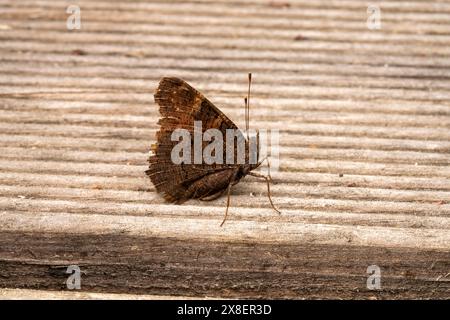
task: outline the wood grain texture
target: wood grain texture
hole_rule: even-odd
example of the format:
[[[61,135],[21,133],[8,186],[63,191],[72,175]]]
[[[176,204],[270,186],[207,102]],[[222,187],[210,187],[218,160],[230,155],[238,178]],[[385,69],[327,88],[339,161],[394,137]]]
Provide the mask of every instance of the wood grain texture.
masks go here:
[[[42,297],[111,298],[211,297],[224,298],[435,298],[450,299],[450,3],[446,1],[380,1],[382,27],[378,30],[367,29],[367,2],[357,0],[327,1],[292,0],[281,7],[262,0],[196,1],[80,0],[82,30],[66,30],[67,1],[0,0],[0,298]],[[157,129],[158,109],[152,96],[161,76],[181,77],[199,90],[241,128],[245,127],[243,99],[246,93],[248,71],[253,73],[251,127],[280,130],[280,170],[273,174],[272,196],[283,215],[274,214],[267,201],[265,184],[249,176],[234,187],[228,221],[220,229],[226,198],[206,203],[192,200],[181,206],[165,203],[145,176],[148,154]],[[79,264],[83,272],[82,291],[78,296],[64,292],[67,265]],[[367,266],[378,265],[382,273],[382,290],[367,290]]]

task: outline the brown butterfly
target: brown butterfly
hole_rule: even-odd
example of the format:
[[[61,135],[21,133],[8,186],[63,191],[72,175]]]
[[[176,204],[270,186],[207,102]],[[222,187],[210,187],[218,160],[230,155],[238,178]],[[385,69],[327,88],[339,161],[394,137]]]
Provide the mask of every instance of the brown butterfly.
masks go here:
[[[251,74],[248,74],[248,94],[245,100],[247,139],[232,121],[199,92],[183,80],[175,77],[166,77],[162,78],[154,96],[155,101],[159,106],[161,117],[158,123],[160,128],[156,135],[157,143],[152,145],[153,154],[149,158],[149,168],[146,172],[155,186],[157,192],[161,194],[167,201],[180,204],[191,198],[195,198],[206,201],[214,200],[220,197],[223,193],[227,192],[227,206],[221,227],[226,220],[230,201],[231,186],[237,184],[244,176],[249,175],[264,179],[267,184],[269,201],[273,209],[280,213],[274,206],[271,198],[270,187],[271,177],[259,174],[251,171],[260,166],[265,159],[259,161],[259,132],[256,139],[257,149],[257,159],[256,163],[250,163],[248,154],[249,148],[249,118]],[[228,129],[235,129],[234,143],[245,142],[245,163],[231,163],[225,161],[210,164],[204,163],[182,162],[178,164],[172,160],[172,151],[178,141],[172,139],[172,133],[177,129],[183,129],[192,134],[195,129],[194,125],[195,121],[201,121],[203,131],[210,129],[217,129],[225,136]],[[237,155],[237,150],[234,150],[235,160]],[[203,147],[206,142],[202,142]]]

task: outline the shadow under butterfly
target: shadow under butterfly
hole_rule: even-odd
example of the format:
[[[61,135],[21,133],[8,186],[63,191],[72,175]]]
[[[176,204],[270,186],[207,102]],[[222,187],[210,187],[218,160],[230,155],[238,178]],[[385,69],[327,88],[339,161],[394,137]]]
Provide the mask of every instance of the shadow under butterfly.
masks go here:
[[[249,120],[250,98],[251,74],[248,74],[248,93],[245,99],[245,118],[247,137],[245,137],[235,124],[222,112],[200,93],[183,80],[175,77],[166,77],[162,78],[154,96],[155,101],[159,106],[161,117],[158,123],[160,128],[156,135],[157,142],[151,146],[152,154],[149,158],[149,168],[146,172],[158,192],[169,202],[180,204],[191,198],[207,201],[215,200],[227,192],[227,204],[224,217],[220,227],[226,222],[230,201],[231,186],[237,184],[245,175],[249,175],[266,180],[267,185],[269,202],[275,211],[280,212],[274,205],[271,198],[270,185],[272,181],[270,174],[270,165],[267,157],[259,161],[260,144],[259,139],[259,131],[256,131],[256,161],[252,163],[249,159],[250,142],[249,135]],[[208,164],[203,162],[199,163],[192,162],[176,164],[172,159],[172,150],[179,142],[178,140],[172,141],[172,134],[177,128],[186,130],[193,135],[196,121],[201,121],[202,130],[215,129],[219,130],[225,138],[228,129],[232,129],[236,132],[233,145],[237,146],[239,142],[245,141],[245,163],[230,163],[225,159],[219,163]],[[266,159],[269,171],[267,176],[252,171],[259,167]],[[237,148],[235,148],[233,158],[237,160]],[[226,149],[225,144],[221,150]]]

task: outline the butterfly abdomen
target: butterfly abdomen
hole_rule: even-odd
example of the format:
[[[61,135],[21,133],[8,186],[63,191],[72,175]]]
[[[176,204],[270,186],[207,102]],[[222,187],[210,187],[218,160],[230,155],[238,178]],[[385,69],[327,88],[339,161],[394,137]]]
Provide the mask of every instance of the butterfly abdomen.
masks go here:
[[[186,196],[189,198],[202,198],[211,196],[226,189],[230,183],[232,183],[236,178],[236,169],[233,168],[220,171],[206,175],[190,184],[186,191]]]

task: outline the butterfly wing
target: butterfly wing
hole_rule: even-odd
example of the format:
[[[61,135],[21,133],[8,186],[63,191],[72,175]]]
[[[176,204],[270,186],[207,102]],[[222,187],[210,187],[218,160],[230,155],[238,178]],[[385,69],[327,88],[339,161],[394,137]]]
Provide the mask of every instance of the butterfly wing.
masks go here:
[[[187,129],[193,138],[194,121],[201,121],[203,131],[212,128],[220,130],[225,140],[226,129],[233,129],[238,130],[237,126],[223,113],[199,92],[180,78],[166,77],[161,80],[154,96],[156,102],[159,106],[159,110],[162,117],[159,121],[160,128],[156,135],[157,143],[152,146],[153,155],[149,158],[150,167],[146,172],[155,186],[156,190],[163,195],[165,199],[171,202],[182,202],[188,198],[205,196],[205,186],[198,180],[214,174],[223,179],[233,176],[231,172],[236,171],[236,165],[222,164],[193,164],[193,158],[190,164],[174,164],[171,159],[171,151],[178,141],[171,141],[171,134],[176,129]],[[219,191],[214,189],[222,188],[225,184],[222,180],[216,184],[210,183],[209,195]],[[192,185],[202,185],[201,192],[197,192],[201,189],[193,190]],[[245,139],[239,130],[236,140]],[[225,171],[230,172],[217,175],[218,171]],[[204,179],[205,182],[212,179]],[[225,144],[223,150],[226,151]]]

